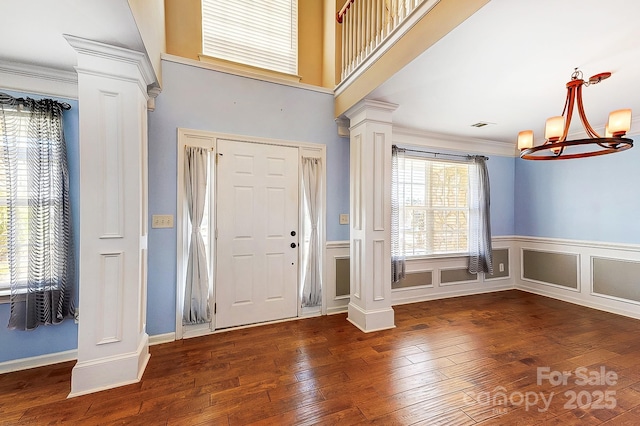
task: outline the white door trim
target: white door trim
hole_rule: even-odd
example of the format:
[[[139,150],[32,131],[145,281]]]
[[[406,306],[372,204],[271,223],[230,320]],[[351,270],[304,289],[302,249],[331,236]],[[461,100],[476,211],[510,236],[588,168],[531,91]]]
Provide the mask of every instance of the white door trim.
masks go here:
[[[213,333],[215,329],[214,321],[209,324],[203,324],[184,327],[182,323],[182,314],[184,281],[186,272],[185,268],[188,247],[185,241],[187,236],[184,231],[188,226],[188,217],[185,206],[184,189],[184,146],[201,146],[215,150],[219,139],[293,147],[298,149],[298,156],[300,164],[302,157],[313,157],[321,159],[322,167],[321,173],[323,181],[321,199],[321,211],[319,237],[320,236],[323,291],[321,314],[326,314],[326,275],[324,266],[326,239],[326,145],[321,144],[221,133],[190,129],[177,128],[177,177],[176,242],[177,246],[176,257],[176,340]],[[303,224],[303,186],[299,183],[300,215],[300,223]],[[211,170],[211,194],[215,200],[215,170]],[[298,301],[298,317],[303,315],[299,299]],[[210,293],[213,313],[214,292]],[[299,167],[299,182],[301,182],[302,167]],[[215,280],[215,272],[211,270],[211,279]],[[301,268],[298,274],[300,280],[303,272]],[[215,213],[215,207],[209,210]],[[298,262],[300,269],[303,263]],[[215,261],[215,252],[212,256]],[[215,168],[215,160],[212,167]],[[214,248],[215,244],[209,246]]]

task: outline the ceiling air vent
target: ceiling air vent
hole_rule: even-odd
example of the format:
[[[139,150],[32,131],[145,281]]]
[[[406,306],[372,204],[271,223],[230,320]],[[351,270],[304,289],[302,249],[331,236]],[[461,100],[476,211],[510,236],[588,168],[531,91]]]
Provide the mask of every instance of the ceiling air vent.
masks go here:
[[[495,123],[483,122],[478,122],[476,123],[471,125],[471,127],[474,127],[479,128]]]

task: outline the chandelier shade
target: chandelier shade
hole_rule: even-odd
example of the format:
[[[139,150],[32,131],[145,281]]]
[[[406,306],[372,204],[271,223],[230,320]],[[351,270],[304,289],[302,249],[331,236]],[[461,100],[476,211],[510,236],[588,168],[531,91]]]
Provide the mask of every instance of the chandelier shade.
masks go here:
[[[633,147],[633,139],[623,137],[630,131],[632,114],[630,109],[617,110],[610,113],[605,129],[604,137],[600,136],[589,123],[585,113],[582,98],[582,87],[599,83],[612,75],[608,72],[593,75],[586,83],[582,78],[582,72],[576,68],[571,76],[571,80],[566,84],[567,94],[564,108],[562,115],[551,117],[545,121],[545,142],[538,146],[534,146],[534,135],[532,130],[521,131],[518,135],[517,145],[520,152],[520,157],[529,160],[551,160],[581,158],[609,154],[623,151]],[[588,137],[583,139],[567,140],[568,133],[575,105],[576,106],[585,131]]]

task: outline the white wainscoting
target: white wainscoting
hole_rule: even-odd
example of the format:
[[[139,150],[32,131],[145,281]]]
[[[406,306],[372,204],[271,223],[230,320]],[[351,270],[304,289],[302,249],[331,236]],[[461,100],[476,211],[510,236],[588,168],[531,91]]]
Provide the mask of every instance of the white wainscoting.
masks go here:
[[[468,265],[467,257],[443,257],[411,260],[407,260],[407,273],[426,271],[432,271],[432,284],[427,286],[392,289],[393,305],[412,303],[431,300],[514,289],[514,267],[518,260],[513,245],[513,237],[494,237],[491,242],[494,250],[501,249],[509,251],[509,275],[501,278],[491,278],[480,273],[476,280],[441,283],[441,271],[456,269],[465,270]]]
[[[336,296],[336,260],[339,259],[349,258],[349,241],[332,241],[326,243],[326,256],[325,269],[326,283],[325,287],[326,295],[326,310],[327,314],[332,314],[346,312],[350,299],[349,295],[343,296]]]
[[[496,237],[492,239],[493,249],[509,249],[509,275],[501,278],[489,278],[480,273],[477,280],[470,281],[452,282],[441,285],[440,278],[440,271],[452,269],[466,269],[468,260],[464,257],[445,257],[424,259],[407,260],[407,273],[427,271],[432,272],[432,285],[393,289],[391,295],[393,305],[405,304],[437,299],[513,289],[515,288],[514,271],[519,262],[519,253],[514,248],[514,237]],[[326,244],[326,270],[327,314],[346,312],[349,301],[349,296],[336,296],[336,259],[349,258],[349,241],[333,241]]]
[[[596,293],[593,290],[593,281],[592,258],[603,258],[634,262],[640,262],[640,245],[606,243],[533,237],[514,237],[514,256],[518,261],[512,270],[512,274],[515,278],[515,285],[518,289],[580,305],[630,317],[640,319],[640,302]],[[532,250],[575,255],[578,257],[578,283],[577,290],[539,281],[534,281],[523,278],[522,252],[527,249]]]

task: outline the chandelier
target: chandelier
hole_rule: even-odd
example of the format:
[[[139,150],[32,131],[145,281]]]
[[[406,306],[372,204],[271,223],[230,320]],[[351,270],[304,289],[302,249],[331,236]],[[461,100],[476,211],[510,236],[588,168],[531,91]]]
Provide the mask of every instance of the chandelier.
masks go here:
[[[563,112],[561,116],[552,117],[546,120],[545,131],[545,141],[542,145],[534,146],[533,130],[526,130],[518,133],[518,148],[521,152],[519,157],[529,160],[548,160],[581,158],[609,154],[626,150],[633,146],[633,140],[623,136],[630,130],[631,122],[631,109],[616,110],[610,113],[604,137],[600,136],[589,123],[585,114],[582,99],[582,86],[588,86],[599,83],[612,75],[609,71],[592,76],[587,82],[583,80],[581,71],[575,68],[570,81],[566,83],[567,95]],[[571,122],[574,107],[576,103],[580,119],[589,138],[573,140],[566,140]],[[565,152],[568,147],[573,148]]]

